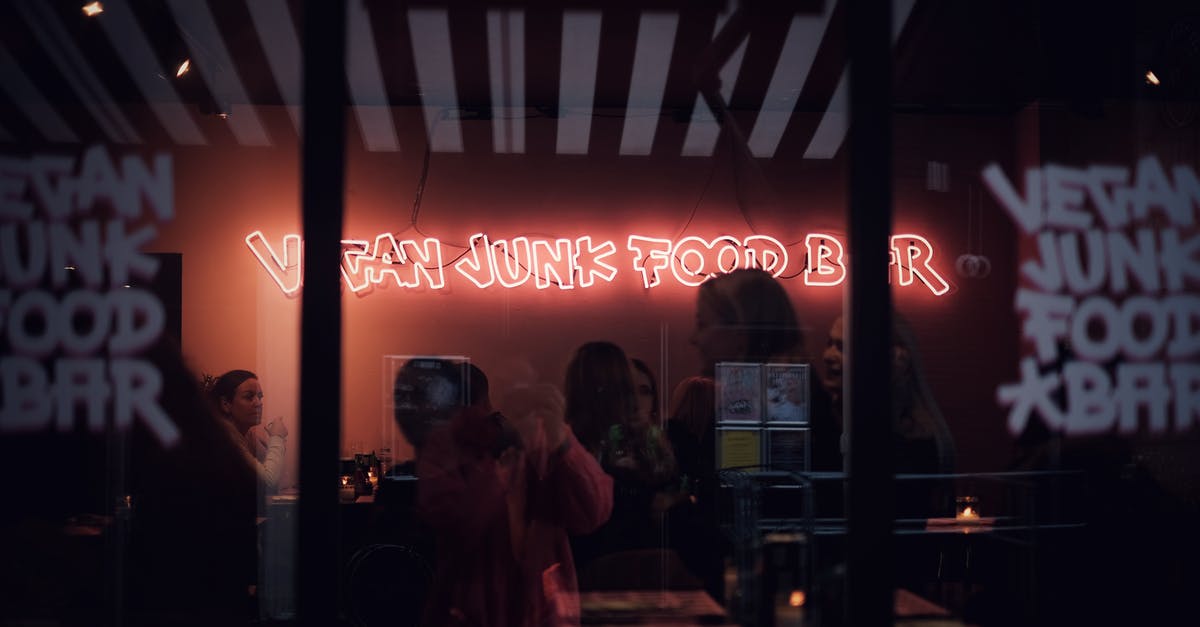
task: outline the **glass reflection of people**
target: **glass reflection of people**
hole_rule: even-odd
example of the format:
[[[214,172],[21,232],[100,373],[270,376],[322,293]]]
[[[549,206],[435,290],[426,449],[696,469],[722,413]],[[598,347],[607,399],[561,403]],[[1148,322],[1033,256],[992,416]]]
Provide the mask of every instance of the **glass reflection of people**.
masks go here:
[[[660,398],[654,374],[647,363],[641,359],[633,358],[631,362],[637,401],[637,420],[629,429],[638,433],[650,444],[647,449],[655,452],[654,457],[661,460],[667,475],[660,478],[664,486],[655,494],[652,506],[652,514],[656,521],[669,509],[690,497],[690,487],[683,482],[679,472],[678,461],[675,457],[673,448],[660,417],[659,410]]]
[[[893,316],[892,421],[895,440],[895,471],[902,473],[948,473],[954,470],[955,452],[953,438],[925,379],[921,361],[914,336],[907,323],[898,316]],[[824,370],[822,382],[834,401],[833,409],[840,424],[843,393],[843,320],[839,317],[833,322],[823,356]]]
[[[697,299],[696,326],[690,340],[700,353],[702,374],[712,377],[718,362],[772,363],[808,363],[804,349],[803,337],[794,308],[783,286],[767,272],[755,269],[742,269],[710,279],[701,285]],[[837,434],[828,395],[813,375],[810,379],[810,421],[813,431],[811,470],[840,471],[842,467]]]
[[[715,385],[710,377],[694,376],[681,381],[672,393],[667,431],[688,498],[670,511],[669,537],[688,569],[699,577],[709,595],[718,600],[724,598],[723,558],[728,542],[717,528],[715,436]]]
[[[660,426],[659,403],[659,394],[654,375],[647,363],[641,359],[633,358],[631,362],[633,369],[634,382],[637,401],[637,410],[639,422],[649,425]]]
[[[253,428],[262,423],[264,393],[257,375],[247,370],[232,370],[218,377],[212,385],[210,394],[213,404],[230,436],[237,444],[245,460],[255,471],[263,487],[270,493],[278,489],[284,466],[285,443],[288,431],[282,419],[274,419],[261,431]]]
[[[472,367],[465,378],[461,366],[439,359],[412,360],[396,375],[396,418],[400,423],[427,425],[417,461],[419,510],[437,537],[437,567],[424,615],[425,625],[469,625],[473,627],[532,625],[571,625],[580,622],[574,564],[566,533],[590,533],[610,516],[612,483],[563,420],[561,396],[550,386],[519,388],[506,396],[506,404],[517,418],[512,422],[491,408],[484,373]]]
[[[188,371],[175,343],[164,339],[146,354],[162,375],[162,407],[181,431],[180,442],[168,450],[136,428],[132,433],[130,471],[134,525],[130,537],[129,600],[139,618],[131,623],[149,625],[248,624],[253,612],[249,590],[256,580],[256,489],[253,468],[237,461],[246,454],[245,442],[233,442],[218,420],[214,420],[206,397],[194,375]]]
[[[567,420],[614,482],[613,511],[609,521],[594,533],[572,539],[577,562],[581,569],[597,557],[630,550],[661,548],[660,520],[655,514],[655,499],[658,494],[667,489],[676,476],[674,460],[660,428],[640,418],[632,364],[621,347],[610,342],[589,342],[579,347],[567,367],[565,383]]]

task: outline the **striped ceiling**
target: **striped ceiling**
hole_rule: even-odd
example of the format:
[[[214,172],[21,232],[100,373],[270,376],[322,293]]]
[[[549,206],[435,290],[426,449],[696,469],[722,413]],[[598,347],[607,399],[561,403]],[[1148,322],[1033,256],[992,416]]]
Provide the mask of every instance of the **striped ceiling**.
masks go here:
[[[687,157],[712,155],[718,140],[718,120],[701,94],[696,76],[719,77],[718,91],[753,156],[769,159],[781,153],[810,160],[837,157],[846,133],[847,90],[843,9],[837,0],[795,2],[788,10],[752,6],[732,21],[738,2],[600,3],[565,10],[536,2],[407,3],[347,0],[347,92],[358,138],[366,150],[385,152],[429,149],[448,153],[477,150],[505,153],[534,152],[527,130],[531,118],[553,119],[554,139],[543,147],[557,154],[590,154],[599,142],[592,122],[599,117],[623,118],[619,137],[611,139],[620,155],[670,154]],[[298,0],[104,0],[104,13],[88,19],[80,9],[82,1],[7,0],[12,6],[0,30],[0,142],[32,144],[103,141],[111,144],[200,146],[231,141],[246,147],[271,146],[298,132],[301,86]],[[894,42],[909,29],[917,0],[894,0]],[[464,140],[463,124],[490,124],[490,145],[478,146]],[[419,110],[424,133],[400,133],[398,110]],[[202,117],[226,110],[228,132],[214,133]],[[288,125],[267,125],[267,108],[286,105]],[[193,70],[177,79],[176,68],[187,57]],[[713,40],[725,27],[731,36],[722,49]],[[665,139],[665,125],[685,128]]]

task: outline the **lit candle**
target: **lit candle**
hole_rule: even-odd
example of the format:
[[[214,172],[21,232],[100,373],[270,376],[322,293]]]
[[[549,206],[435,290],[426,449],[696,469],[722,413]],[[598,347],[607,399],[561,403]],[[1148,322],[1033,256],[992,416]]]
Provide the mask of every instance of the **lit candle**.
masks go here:
[[[979,520],[980,516],[978,508],[978,498],[973,496],[963,496],[956,499],[957,504],[956,519],[960,521],[975,521]]]

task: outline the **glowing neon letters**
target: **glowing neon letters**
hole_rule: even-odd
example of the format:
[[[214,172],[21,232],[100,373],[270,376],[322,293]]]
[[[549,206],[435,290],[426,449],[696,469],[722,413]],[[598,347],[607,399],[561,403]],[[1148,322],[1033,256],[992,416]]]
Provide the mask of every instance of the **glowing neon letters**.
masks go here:
[[[372,240],[342,239],[341,273],[345,286],[360,296],[377,287],[392,285],[404,288],[443,289],[447,284],[446,274],[450,269],[482,290],[493,286],[515,288],[531,283],[537,290],[587,288],[614,281],[619,271],[616,261],[618,246],[611,240],[598,241],[587,235],[573,239],[517,237],[497,240],[482,232],[471,236],[464,252],[445,263],[442,242],[435,238],[397,240],[392,233],[382,233]],[[627,264],[639,277],[647,290],[669,281],[692,288],[715,276],[744,268],[759,268],[778,278],[785,275],[791,263],[787,247],[773,236],[753,235],[742,238],[721,236],[708,240],[694,235],[674,240],[633,234],[626,239]],[[948,293],[950,286],[934,266],[934,247],[924,236],[902,233],[891,238],[891,255],[898,286],[909,286],[918,282],[936,295]],[[288,234],[273,243],[259,230],[245,237],[246,244],[274,282],[290,297],[301,288],[302,244],[300,235]],[[805,265],[795,276],[803,275],[806,286],[837,286],[845,280],[844,245],[833,235],[814,233],[805,238]]]

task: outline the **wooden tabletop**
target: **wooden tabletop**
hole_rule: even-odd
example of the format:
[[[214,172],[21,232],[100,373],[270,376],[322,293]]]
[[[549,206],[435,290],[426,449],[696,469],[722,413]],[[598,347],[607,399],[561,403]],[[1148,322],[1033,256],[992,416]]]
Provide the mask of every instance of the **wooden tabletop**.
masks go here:
[[[729,624],[724,608],[717,604],[704,590],[634,590],[630,591],[600,591],[584,592],[580,594],[581,618],[582,623],[588,625],[711,625]]]

